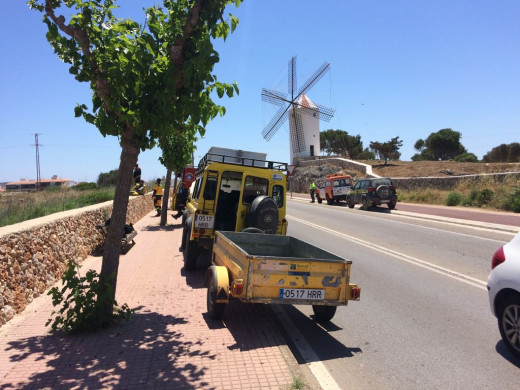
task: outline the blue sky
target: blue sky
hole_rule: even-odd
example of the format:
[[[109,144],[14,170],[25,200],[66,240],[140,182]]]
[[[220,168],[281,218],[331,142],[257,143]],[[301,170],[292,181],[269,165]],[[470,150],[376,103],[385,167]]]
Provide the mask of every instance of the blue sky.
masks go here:
[[[415,141],[443,128],[449,127],[462,133],[462,144],[480,158],[496,145],[520,141],[520,3],[516,0],[401,0],[387,1],[365,0],[324,1],[300,0],[247,0],[237,9],[229,10],[241,19],[237,31],[225,41],[215,44],[221,59],[214,70],[220,81],[239,83],[240,96],[219,101],[227,108],[227,114],[208,125],[205,138],[197,142],[196,160],[212,146],[234,148],[264,152],[274,161],[289,161],[289,131],[287,122],[268,143],[262,138],[261,132],[274,113],[274,109],[261,101],[260,93],[263,87],[287,92],[287,63],[296,54],[299,86],[324,62],[329,61],[332,69],[307,95],[314,101],[337,109],[334,118],[328,123],[320,122],[321,131],[331,128],[345,130],[352,135],[360,134],[365,147],[372,141],[386,141],[396,136],[403,140],[402,160],[411,160]],[[68,66],[59,61],[45,38],[46,29],[38,12],[30,11],[23,0],[3,0],[3,11],[0,15],[0,160],[0,182],[36,177],[34,135],[39,132],[41,177],[46,179],[54,175],[79,181],[95,181],[99,173],[117,169],[121,150],[115,137],[102,137],[97,129],[74,116],[73,109],[78,102],[92,106],[88,84],[78,84],[68,72]],[[145,179],[150,180],[165,175],[165,170],[158,161],[160,150],[142,151],[139,160]],[[142,7],[158,3],[153,1],[125,0],[120,14],[142,22],[144,18]]]

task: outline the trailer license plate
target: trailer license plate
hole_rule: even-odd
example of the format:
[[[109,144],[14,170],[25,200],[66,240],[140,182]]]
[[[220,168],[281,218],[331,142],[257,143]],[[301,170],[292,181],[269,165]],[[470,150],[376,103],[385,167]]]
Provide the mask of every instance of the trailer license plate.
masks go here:
[[[195,217],[194,227],[197,228],[209,229],[213,229],[214,227],[214,216],[196,214]]]
[[[319,289],[280,289],[280,293],[279,295],[280,299],[294,299],[315,300],[323,300],[325,297],[325,290]]]

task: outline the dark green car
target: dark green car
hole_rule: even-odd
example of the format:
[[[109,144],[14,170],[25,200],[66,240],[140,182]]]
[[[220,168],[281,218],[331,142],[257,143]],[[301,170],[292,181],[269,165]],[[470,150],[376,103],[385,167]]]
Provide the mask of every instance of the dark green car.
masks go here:
[[[378,206],[385,203],[391,211],[396,207],[397,201],[397,195],[395,190],[395,186],[390,178],[368,178],[366,179],[361,179],[357,181],[352,190],[349,191],[347,195],[347,203],[350,208],[353,208],[355,204],[362,204],[362,208],[367,209],[373,206]]]

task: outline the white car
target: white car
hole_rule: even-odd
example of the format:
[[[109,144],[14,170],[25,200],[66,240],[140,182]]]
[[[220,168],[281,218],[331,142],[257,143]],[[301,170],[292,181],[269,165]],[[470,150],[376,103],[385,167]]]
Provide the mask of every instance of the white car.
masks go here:
[[[491,311],[498,319],[498,324],[501,336],[509,350],[518,357],[520,357],[520,232],[511,241],[496,251],[492,258],[491,269],[487,286]]]

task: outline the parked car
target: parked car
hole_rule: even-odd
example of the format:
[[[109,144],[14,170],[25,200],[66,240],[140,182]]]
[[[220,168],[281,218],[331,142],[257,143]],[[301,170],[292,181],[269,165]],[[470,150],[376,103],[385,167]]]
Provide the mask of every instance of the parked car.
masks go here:
[[[397,196],[393,182],[390,178],[367,178],[358,180],[351,191],[348,192],[347,197],[347,203],[350,208],[353,208],[355,204],[362,204],[362,208],[367,209],[373,206],[378,206],[382,204],[387,204],[388,208],[392,210],[396,207],[397,201]]]
[[[489,297],[489,301],[492,313],[498,318],[498,325],[501,336],[508,349],[515,355],[520,358],[520,231],[511,241],[500,248],[496,251],[492,258],[491,265],[491,271],[488,280],[487,286]]]
[[[352,189],[353,185],[352,179],[350,175],[343,175],[338,174],[334,175],[329,175],[325,178],[323,186],[319,186],[316,192],[317,200],[320,205],[324,199],[330,205],[334,202],[338,203],[343,200],[345,202],[348,191]]]

